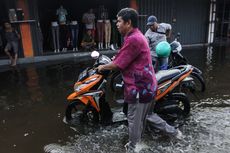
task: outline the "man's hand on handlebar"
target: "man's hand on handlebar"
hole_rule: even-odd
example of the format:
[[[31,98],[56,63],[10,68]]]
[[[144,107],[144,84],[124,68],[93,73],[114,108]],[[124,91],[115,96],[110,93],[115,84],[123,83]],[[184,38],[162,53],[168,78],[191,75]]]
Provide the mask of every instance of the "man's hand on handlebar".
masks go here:
[[[100,74],[104,69],[105,71],[104,66],[104,65],[99,65],[96,69]]]
[[[100,65],[96,68],[99,73],[106,70],[115,70],[119,68],[114,64],[111,62],[111,63],[104,65]]]
[[[110,59],[113,60],[114,60],[116,56],[114,56]]]

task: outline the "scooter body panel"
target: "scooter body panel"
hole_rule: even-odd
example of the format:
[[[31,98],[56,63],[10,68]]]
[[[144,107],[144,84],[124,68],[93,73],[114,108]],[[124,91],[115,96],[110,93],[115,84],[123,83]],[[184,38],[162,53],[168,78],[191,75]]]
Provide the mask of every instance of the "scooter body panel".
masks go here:
[[[157,95],[155,98],[156,101],[160,100],[161,98],[165,96],[169,93],[177,86],[181,83],[182,79],[183,80],[190,75],[191,72],[192,74],[192,68],[190,69],[182,75],[180,76],[179,77],[177,80],[172,81],[173,79],[173,78],[163,83],[158,86]],[[175,77],[177,77],[176,75]]]
[[[94,107],[99,113],[100,109],[100,108],[98,104],[94,99],[94,94],[90,95],[90,93],[95,92],[95,90],[89,90],[91,89],[100,82],[103,78],[103,76],[99,74],[95,74],[91,76],[90,76],[87,78],[85,80],[76,82],[74,86],[75,92],[71,93],[67,98],[67,101],[70,103],[75,100],[77,99],[85,105],[90,105]],[[99,92],[102,94],[102,91]]]

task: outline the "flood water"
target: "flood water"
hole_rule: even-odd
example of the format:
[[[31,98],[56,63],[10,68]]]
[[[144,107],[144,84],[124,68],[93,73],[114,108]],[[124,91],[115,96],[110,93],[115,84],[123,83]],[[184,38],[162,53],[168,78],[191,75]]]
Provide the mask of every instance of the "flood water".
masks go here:
[[[40,153],[44,152],[61,153],[76,153],[80,152],[87,153],[91,152],[98,153],[120,153],[125,152],[124,145],[127,141],[128,137],[126,124],[120,123],[108,126],[92,125],[82,125],[71,126],[63,122],[66,97],[72,92],[74,82],[77,76],[82,70],[94,62],[89,59],[87,62],[80,62],[76,60],[58,62],[54,63],[39,63],[41,64],[19,66],[15,69],[1,69],[0,75],[0,153],[32,153]],[[184,135],[184,139],[180,141],[170,138],[158,132],[152,133],[145,133],[143,137],[142,148],[140,152],[147,153],[210,153],[228,153],[230,149],[230,93],[229,91],[230,85],[229,81],[230,77],[230,47],[211,47],[207,48],[187,49],[181,52],[188,58],[191,64],[201,69],[205,78],[207,89],[204,93],[198,93],[197,96],[190,95],[191,103],[192,106],[190,115],[179,128]]]

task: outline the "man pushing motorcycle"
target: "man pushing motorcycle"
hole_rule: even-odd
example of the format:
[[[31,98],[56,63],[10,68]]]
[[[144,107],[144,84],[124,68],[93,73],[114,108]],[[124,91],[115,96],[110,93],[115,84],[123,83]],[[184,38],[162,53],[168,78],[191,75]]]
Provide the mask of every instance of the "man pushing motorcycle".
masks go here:
[[[149,120],[154,123],[155,127],[167,133],[177,137],[181,135],[181,132],[168,124],[158,116],[149,111],[152,104],[153,106],[153,100],[156,94],[157,87],[157,83],[154,70],[152,64],[152,62],[147,40],[137,27],[138,14],[137,11],[131,8],[124,8],[118,12],[117,17],[117,28],[120,33],[124,38],[124,42],[122,47],[117,54],[112,62],[108,64],[98,66],[98,72],[106,70],[115,70],[117,69],[121,71],[124,83],[124,99],[125,103],[128,103],[128,110],[127,114],[128,124],[129,142],[124,147],[129,151],[135,151],[136,144],[141,140],[141,136],[143,132],[145,126],[146,120],[147,115]]]

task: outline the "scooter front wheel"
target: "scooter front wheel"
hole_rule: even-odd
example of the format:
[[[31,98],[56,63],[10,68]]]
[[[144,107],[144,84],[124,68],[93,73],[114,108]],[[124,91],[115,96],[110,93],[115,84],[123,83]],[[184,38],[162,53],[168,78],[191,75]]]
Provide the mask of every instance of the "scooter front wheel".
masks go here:
[[[68,104],[67,109],[66,107],[65,115],[67,122],[89,122],[87,121],[98,122],[99,120],[99,114],[96,109],[91,106],[87,106],[83,104],[79,99]]]

